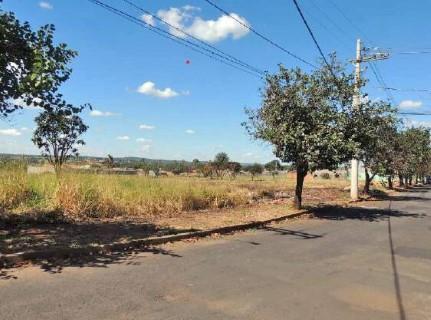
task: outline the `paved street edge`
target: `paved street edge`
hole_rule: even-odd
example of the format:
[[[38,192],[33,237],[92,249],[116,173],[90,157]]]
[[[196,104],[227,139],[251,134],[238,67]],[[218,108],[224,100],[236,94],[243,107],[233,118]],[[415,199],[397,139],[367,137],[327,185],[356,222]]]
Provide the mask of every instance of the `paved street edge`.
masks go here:
[[[67,258],[85,255],[102,254],[123,250],[129,250],[172,242],[195,238],[201,238],[216,234],[228,234],[233,232],[259,228],[271,223],[295,218],[310,212],[305,210],[298,212],[292,213],[284,216],[262,221],[256,221],[244,224],[240,224],[206,230],[202,230],[165,236],[132,240],[127,242],[115,242],[111,244],[81,247],[77,248],[69,247],[58,247],[44,250],[23,252],[12,254],[0,255],[0,268],[14,266],[19,264],[36,260],[59,258]]]

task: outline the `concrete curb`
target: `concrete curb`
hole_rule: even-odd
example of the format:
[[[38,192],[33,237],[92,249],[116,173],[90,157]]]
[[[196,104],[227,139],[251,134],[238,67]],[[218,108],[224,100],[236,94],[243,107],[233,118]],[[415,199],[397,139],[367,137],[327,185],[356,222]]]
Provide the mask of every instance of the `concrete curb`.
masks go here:
[[[30,251],[4,255],[0,253],[0,270],[2,267],[10,267],[27,262],[49,259],[62,259],[86,255],[101,254],[106,254],[112,252],[130,250],[136,248],[164,244],[170,242],[174,242],[194,238],[202,238],[214,234],[226,234],[249,229],[260,228],[268,224],[294,218],[309,213],[308,211],[302,211],[280,217],[262,221],[257,221],[244,224],[229,226],[206,230],[183,233],[158,237],[152,237],[141,239],[132,240],[127,242],[115,242],[111,244],[74,248],[68,247],[59,247],[36,251]]]

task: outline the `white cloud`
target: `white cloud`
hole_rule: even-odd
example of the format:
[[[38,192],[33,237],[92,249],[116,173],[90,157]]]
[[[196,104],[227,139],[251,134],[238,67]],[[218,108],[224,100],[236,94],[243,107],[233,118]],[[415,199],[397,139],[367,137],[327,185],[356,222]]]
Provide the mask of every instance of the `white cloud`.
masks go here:
[[[195,134],[195,131],[191,129],[188,129],[184,131],[188,134]]]
[[[246,35],[250,30],[231,18],[232,17],[240,21],[245,25],[249,25],[246,19],[235,13],[231,13],[230,16],[226,15],[223,15],[214,20],[206,20],[200,17],[193,16],[192,11],[196,11],[200,8],[189,6],[185,6],[182,8],[171,8],[167,10],[159,10],[157,14],[158,17],[169,23],[173,27],[169,27],[169,32],[174,35],[184,38],[188,35],[177,29],[181,29],[189,34],[202,40],[210,42],[217,42],[230,37],[234,39],[238,39]]]
[[[238,20],[247,25],[249,24],[245,19],[234,13],[231,13],[230,16],[224,15],[220,16],[217,20],[203,20],[202,18],[196,17],[192,25],[186,29],[189,33],[196,37],[209,42],[217,42],[225,39],[230,36],[234,39],[238,39],[246,35],[249,31],[249,30],[230,17],[233,17]]]
[[[140,126],[139,124],[139,129],[144,130],[151,130],[155,129],[155,126],[145,124],[141,124]]]
[[[10,128],[12,129],[0,129],[0,135],[11,136],[20,136],[21,134],[22,133],[18,130],[14,128]]]
[[[124,141],[130,140],[130,137],[126,135],[127,136],[119,136],[115,139],[119,140]]]
[[[183,29],[184,31],[183,21],[188,19],[188,17],[187,10],[182,10],[178,8],[171,8],[168,10],[159,10],[157,14],[157,16],[171,25],[169,28],[169,32],[174,35],[180,37],[184,38],[187,36],[182,32],[177,29]]]
[[[143,94],[160,98],[165,99],[171,98],[179,95],[177,92],[170,88],[169,87],[164,89],[158,89],[154,83],[150,81],[143,83],[136,91]]]
[[[153,16],[152,16],[148,14],[144,14],[141,16],[141,20],[142,20],[146,23],[151,26],[155,26],[155,22]]]
[[[90,113],[91,116],[96,117],[107,117],[116,116],[119,114],[111,112],[107,111],[103,112],[105,111],[96,110],[92,110]]]
[[[252,152],[248,152],[243,155],[245,157],[250,157],[254,155]]]
[[[198,11],[202,10],[198,7],[190,5],[186,5],[181,8],[184,9],[186,11]]]
[[[137,137],[136,142],[141,143],[151,143],[152,141],[151,139],[143,138],[138,138]]]
[[[43,9],[52,10],[53,8],[53,7],[50,3],[45,1],[41,1],[40,3],[39,1],[39,7]]]
[[[26,127],[23,127],[19,130],[24,131],[30,130]]]
[[[420,108],[422,105],[422,101],[406,100],[400,101],[399,108],[404,109],[413,109]]]

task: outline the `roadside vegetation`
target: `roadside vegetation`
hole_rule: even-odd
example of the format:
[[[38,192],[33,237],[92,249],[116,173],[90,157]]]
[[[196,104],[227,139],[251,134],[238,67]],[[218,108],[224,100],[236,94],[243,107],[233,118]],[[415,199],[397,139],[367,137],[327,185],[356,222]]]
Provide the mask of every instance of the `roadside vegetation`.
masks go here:
[[[71,219],[80,219],[128,217],[154,218],[164,216],[177,216],[184,212],[211,209],[234,208],[252,205],[262,201],[291,197],[295,182],[292,173],[283,173],[274,177],[270,175],[259,175],[252,180],[250,175],[242,175],[235,178],[212,179],[208,177],[185,177],[179,176],[159,177],[85,173],[81,173],[65,170],[60,179],[49,173],[34,175],[27,175],[26,166],[23,162],[8,162],[2,164],[0,170],[0,208],[12,212],[24,214],[30,214],[36,212],[57,212]],[[346,184],[346,179],[338,179],[328,180],[310,177],[311,186],[307,191],[312,198],[324,201],[324,197],[319,197],[322,189],[327,188],[339,195],[343,194],[343,188]]]

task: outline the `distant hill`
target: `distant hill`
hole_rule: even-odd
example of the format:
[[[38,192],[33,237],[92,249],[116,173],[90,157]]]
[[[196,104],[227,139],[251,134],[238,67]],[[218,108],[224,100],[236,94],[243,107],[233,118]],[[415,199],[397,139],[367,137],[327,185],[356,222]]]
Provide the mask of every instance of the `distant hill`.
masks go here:
[[[163,165],[180,163],[187,164],[191,164],[191,161],[179,160],[152,159],[148,158],[134,157],[114,157],[115,163],[120,164],[134,164],[138,163],[159,164],[165,164]],[[43,161],[44,157],[40,155],[11,154],[5,153],[0,153],[0,160],[24,160],[31,163],[35,163]],[[102,161],[106,159],[106,157],[86,156],[78,156],[80,157],[71,159],[71,161]],[[208,161],[202,161],[202,163],[206,163]]]
[[[188,167],[192,165],[192,161],[181,160],[177,160],[155,159],[136,157],[131,156],[129,157],[114,157],[115,165],[121,167],[126,167],[141,168],[146,167],[171,169],[180,166],[184,167]],[[43,156],[39,155],[12,154],[4,153],[0,153],[0,160],[23,160],[29,163],[39,163],[45,160]],[[107,159],[106,157],[86,156],[79,156],[78,158],[74,158],[69,161],[73,162],[88,161],[101,162]],[[241,163],[242,167],[246,167],[251,165],[251,163]],[[209,161],[200,161],[201,164],[205,164]]]

